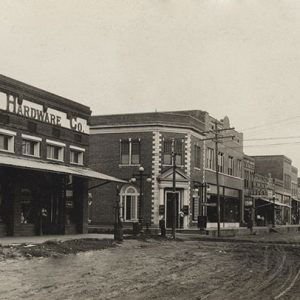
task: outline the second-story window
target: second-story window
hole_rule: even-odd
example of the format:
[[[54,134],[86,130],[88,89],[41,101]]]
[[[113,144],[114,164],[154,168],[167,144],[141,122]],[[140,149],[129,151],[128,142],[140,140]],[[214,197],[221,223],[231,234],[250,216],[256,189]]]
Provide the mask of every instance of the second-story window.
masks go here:
[[[209,169],[213,170],[214,168],[214,149],[211,148],[207,148],[206,151],[206,168]]]
[[[11,131],[3,129],[0,129],[0,149],[1,151],[14,152],[14,137],[16,136],[16,132]]]
[[[166,165],[172,165],[172,140],[168,139],[163,141],[163,164]]]
[[[22,134],[22,154],[25,155],[40,157],[40,143],[42,139],[38,137]]]
[[[224,173],[224,154],[222,152],[218,152],[218,170],[220,173]]]
[[[176,155],[176,165],[180,166],[183,165],[183,141],[180,139],[173,140],[171,139],[167,139],[163,141],[163,164],[166,165],[173,165],[173,158],[172,156],[173,148]],[[174,146],[173,144],[174,142]]]
[[[120,143],[120,163],[123,165],[136,165],[140,164],[140,140],[129,139],[127,140],[121,140]]]
[[[231,156],[229,156],[228,159],[228,175],[234,175],[234,158]]]
[[[194,147],[195,163],[195,167],[197,168],[201,168],[201,150],[200,146],[196,145]]]
[[[47,146],[47,159],[62,161],[64,160],[64,150],[65,144],[54,141],[46,140]]]
[[[83,165],[83,157],[85,150],[84,148],[80,148],[76,146],[70,145],[70,163],[74,164]]]
[[[237,175],[238,177],[242,177],[242,161],[241,160],[237,160]]]

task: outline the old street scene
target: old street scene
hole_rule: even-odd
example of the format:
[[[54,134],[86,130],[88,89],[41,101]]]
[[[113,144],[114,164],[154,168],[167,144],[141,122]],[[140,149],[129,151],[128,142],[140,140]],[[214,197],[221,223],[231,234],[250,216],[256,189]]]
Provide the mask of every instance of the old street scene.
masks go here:
[[[300,108],[299,100],[300,4],[292,1],[134,1],[4,1],[0,2],[1,13],[0,78],[0,299],[210,299],[214,300],[249,299],[300,299]]]

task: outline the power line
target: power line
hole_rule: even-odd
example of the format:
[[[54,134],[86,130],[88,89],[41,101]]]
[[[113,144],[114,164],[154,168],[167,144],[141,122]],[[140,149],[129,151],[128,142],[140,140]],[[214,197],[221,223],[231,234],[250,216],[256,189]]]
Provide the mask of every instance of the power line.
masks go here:
[[[285,119],[279,120],[272,122],[271,122],[264,124],[255,126],[246,128],[239,130],[239,131],[243,132],[248,130],[252,130],[254,129],[268,126],[272,124],[276,124],[283,123],[287,121],[291,121],[291,120],[299,118],[300,116],[296,116],[294,117],[290,117]]]
[[[246,139],[242,140],[245,142],[246,141],[252,141],[267,140],[286,139],[293,139],[300,138],[300,136],[289,136],[287,137],[266,137],[260,138]]]

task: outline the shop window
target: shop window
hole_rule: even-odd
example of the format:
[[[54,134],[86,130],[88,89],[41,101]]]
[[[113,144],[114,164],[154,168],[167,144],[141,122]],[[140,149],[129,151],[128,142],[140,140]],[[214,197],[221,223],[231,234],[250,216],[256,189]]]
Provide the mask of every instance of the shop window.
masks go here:
[[[211,148],[207,148],[206,151],[206,168],[209,169],[213,170],[214,168],[214,149]]]
[[[21,206],[20,223],[25,224],[33,224],[35,221],[35,213],[33,200],[31,192],[29,189],[22,189],[21,192]]]
[[[120,163],[123,165],[136,165],[140,164],[140,140],[133,140],[129,139],[127,140],[121,140],[120,143]]]
[[[139,194],[135,187],[131,186],[126,186],[121,190],[120,194],[121,200],[121,217],[122,217],[124,221],[136,221],[138,218],[138,200]]]
[[[233,177],[234,173],[234,158],[231,156],[229,156],[228,159],[228,175],[232,175]]]
[[[69,176],[69,180],[68,187],[66,190],[66,204],[65,202],[66,210],[66,223],[67,225],[74,224],[76,223],[76,221],[75,206],[73,192],[73,187],[72,176]]]
[[[198,220],[199,210],[199,197],[193,197],[192,200],[193,198],[192,207],[192,219],[193,221],[197,221]]]
[[[57,142],[56,141],[46,140],[47,146],[47,159],[62,161],[64,160],[64,150],[65,144]]]
[[[0,129],[0,149],[1,151],[14,152],[14,137],[16,134],[17,133],[8,130]]]
[[[200,146],[196,145],[194,147],[195,163],[195,167],[197,168],[201,168],[201,150]]]

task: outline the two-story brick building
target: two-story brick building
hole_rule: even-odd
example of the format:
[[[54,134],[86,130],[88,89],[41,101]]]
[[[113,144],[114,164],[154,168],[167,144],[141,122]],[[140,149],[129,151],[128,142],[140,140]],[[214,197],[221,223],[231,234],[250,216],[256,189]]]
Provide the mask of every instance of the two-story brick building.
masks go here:
[[[91,120],[90,151],[90,167],[97,171],[108,173],[128,180],[135,175],[136,181],[120,187],[121,216],[125,224],[130,224],[142,217],[143,223],[156,228],[162,218],[165,222],[166,228],[171,227],[172,221],[172,210],[175,202],[176,217],[181,209],[185,213],[181,225],[178,217],[176,224],[185,228],[196,226],[198,215],[208,215],[208,226],[216,226],[216,175],[215,146],[213,142],[202,139],[212,137],[211,131],[215,125],[215,120],[206,112],[198,110],[190,111],[159,112],[149,113],[93,116]],[[221,221],[227,225],[237,226],[243,217],[242,188],[242,134],[232,130],[223,134],[236,136],[219,145],[218,157],[221,204]],[[94,189],[93,194],[92,221],[99,224],[112,224],[116,194],[113,186],[107,186],[100,190]],[[175,193],[176,201],[173,200],[173,167],[172,152],[176,153]],[[221,122],[217,122],[219,127],[229,127],[229,121],[227,117]],[[142,176],[139,170],[142,166]],[[142,187],[142,197],[139,196]]]
[[[83,105],[26,84],[10,78],[0,75],[0,236],[9,235],[24,235],[87,232],[88,178],[94,178],[98,180],[118,181],[118,179],[99,173],[87,168],[89,147],[89,126],[88,121],[91,114],[89,107]]]
[[[286,224],[292,224],[292,203],[293,197],[296,202],[296,189],[298,169],[292,166],[292,160],[283,155],[262,155],[260,156],[252,156],[255,160],[255,172],[259,174],[263,175],[267,177],[270,173],[274,181],[274,185],[276,212],[277,218],[279,223]],[[292,187],[292,182],[293,184],[293,190]]]

